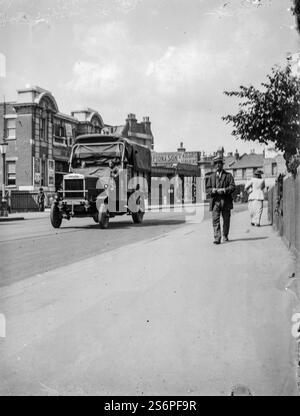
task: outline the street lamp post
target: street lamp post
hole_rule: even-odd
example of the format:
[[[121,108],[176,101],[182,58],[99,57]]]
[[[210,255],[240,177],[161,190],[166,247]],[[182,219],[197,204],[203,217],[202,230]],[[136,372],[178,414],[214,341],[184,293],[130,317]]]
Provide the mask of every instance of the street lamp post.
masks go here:
[[[2,156],[3,164],[2,186],[2,198],[1,205],[0,216],[7,217],[8,215],[7,202],[5,193],[6,175],[6,165],[5,161],[7,148],[8,147],[8,143],[4,141],[3,140],[0,144],[0,152]]]

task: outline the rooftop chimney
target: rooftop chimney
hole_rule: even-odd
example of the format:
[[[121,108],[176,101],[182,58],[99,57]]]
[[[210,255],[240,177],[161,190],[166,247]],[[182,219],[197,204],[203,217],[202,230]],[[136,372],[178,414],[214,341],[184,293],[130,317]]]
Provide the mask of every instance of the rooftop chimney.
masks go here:
[[[239,160],[239,156],[240,156],[237,149],[235,151],[235,155],[234,155],[236,160]]]
[[[144,116],[143,118],[143,122],[145,131],[145,133],[150,135],[152,134],[151,131],[151,126],[150,128],[151,124],[150,119],[148,116]]]
[[[130,123],[129,124],[129,130],[132,132],[136,132],[137,128],[136,129],[137,125],[137,122],[136,115],[132,113],[129,113],[126,122]]]
[[[185,152],[186,150],[183,146],[183,142],[180,142],[180,147],[176,150],[179,152]]]

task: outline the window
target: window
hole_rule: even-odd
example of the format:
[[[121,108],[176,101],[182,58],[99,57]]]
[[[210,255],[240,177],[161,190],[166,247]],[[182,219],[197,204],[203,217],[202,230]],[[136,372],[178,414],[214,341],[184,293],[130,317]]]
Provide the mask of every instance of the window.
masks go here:
[[[243,168],[242,171],[242,178],[244,179],[246,176],[246,168]]]
[[[40,138],[46,140],[46,126],[47,128],[46,118],[42,118],[40,121]]]
[[[9,118],[5,120],[6,136],[9,139],[15,139],[16,137],[16,119],[14,118]]]
[[[59,128],[59,135],[60,137],[64,137],[66,136],[65,132],[65,128],[63,124],[61,123],[60,127]]]
[[[271,168],[271,172],[272,176],[276,176],[277,174],[277,163],[275,162],[273,162]]]
[[[235,179],[236,175],[236,171],[238,170],[234,169],[233,170],[233,176]]]
[[[8,161],[6,162],[7,172],[7,186],[16,186],[16,162],[14,161]]]
[[[44,159],[42,159],[41,164],[41,186],[47,186],[47,182],[46,180],[47,176],[46,165],[46,160]]]
[[[66,129],[65,124],[63,120],[56,120],[55,124],[54,125],[54,144],[59,145],[67,146]]]

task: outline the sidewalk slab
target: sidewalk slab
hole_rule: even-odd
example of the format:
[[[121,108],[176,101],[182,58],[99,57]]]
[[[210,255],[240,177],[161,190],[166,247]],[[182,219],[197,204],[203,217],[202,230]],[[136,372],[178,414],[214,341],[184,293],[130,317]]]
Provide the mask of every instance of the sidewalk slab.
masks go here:
[[[1,311],[7,318],[7,336],[0,344],[0,394],[65,395],[69,394],[130,395],[230,395],[232,387],[242,383],[255,395],[296,395],[295,341],[291,334],[291,317],[298,304],[293,292],[287,288],[287,279],[294,267],[294,260],[280,239],[267,224],[265,213],[263,226],[259,228],[250,227],[247,211],[232,215],[231,242],[216,246],[212,244],[212,227],[210,222],[191,217],[187,225],[164,236],[123,247],[25,280],[2,288],[0,296]]]
[[[9,215],[8,217],[0,217],[0,222],[6,222],[15,221],[24,220],[24,217],[17,216],[13,216]]]

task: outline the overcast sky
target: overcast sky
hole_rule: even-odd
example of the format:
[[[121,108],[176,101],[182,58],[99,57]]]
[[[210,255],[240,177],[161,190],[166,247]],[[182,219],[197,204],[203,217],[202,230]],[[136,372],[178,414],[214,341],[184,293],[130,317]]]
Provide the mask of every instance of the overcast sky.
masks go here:
[[[16,100],[16,90],[29,85],[37,85],[51,91],[56,99],[60,111],[69,114],[73,110],[88,106],[98,110],[106,124],[123,124],[128,113],[135,113],[139,121],[146,115],[150,116],[155,143],[155,149],[159,151],[174,151],[182,140],[187,150],[213,151],[223,145],[226,151],[249,151],[254,145],[235,140],[231,135],[231,128],[221,120],[221,116],[236,112],[236,101],[223,95],[224,90],[236,89],[239,85],[260,84],[275,64],[284,64],[288,52],[297,52],[299,48],[299,37],[294,27],[294,19],[288,9],[291,5],[291,0],[263,0],[260,7],[257,0],[22,0],[0,0],[0,52],[6,56],[6,77],[0,77],[0,94],[6,96],[6,100]]]

